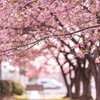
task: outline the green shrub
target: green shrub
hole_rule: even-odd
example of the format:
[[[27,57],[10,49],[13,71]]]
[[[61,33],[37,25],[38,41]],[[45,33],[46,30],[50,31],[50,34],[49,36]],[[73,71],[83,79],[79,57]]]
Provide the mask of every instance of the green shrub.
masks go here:
[[[2,95],[3,94],[7,94],[8,90],[8,87],[4,80],[0,80],[0,94]]]
[[[24,88],[18,83],[12,80],[0,80],[0,95],[5,94],[10,95],[14,94],[21,95],[24,93]]]
[[[5,84],[7,88],[7,93],[9,93],[11,95],[13,92],[13,87],[10,81],[4,80]]]
[[[24,92],[25,91],[23,87],[18,83],[12,80],[7,80],[10,81],[12,83],[13,87],[13,93],[18,95],[22,95]]]

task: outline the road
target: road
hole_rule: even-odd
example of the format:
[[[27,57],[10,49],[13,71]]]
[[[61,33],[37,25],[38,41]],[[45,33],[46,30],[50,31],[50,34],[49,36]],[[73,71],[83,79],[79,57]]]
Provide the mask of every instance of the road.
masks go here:
[[[66,87],[64,87],[60,89],[46,89],[44,90],[42,95],[40,96],[43,98],[47,99],[60,98],[65,96],[67,92],[66,89]],[[44,95],[43,96],[43,94],[44,94]]]
[[[39,92],[39,94],[35,94],[35,99],[37,96],[37,99],[39,95],[41,99],[47,99],[60,98],[65,96],[67,91],[66,92],[66,87],[64,87],[60,89],[44,89],[44,90]],[[27,91],[26,94],[22,95],[25,97],[29,98],[32,91]],[[34,96],[33,97],[34,99]]]
[[[39,95],[41,99],[49,99],[60,98],[65,96],[67,92],[66,87],[64,87],[60,89],[45,89],[42,91],[38,93],[40,94],[35,94],[35,98],[37,96],[38,97]],[[95,99],[96,95],[96,92],[94,88],[92,88],[91,91],[91,93],[94,99]],[[25,93],[24,96],[25,97],[29,98],[31,93],[31,91],[27,91],[26,95]],[[33,97],[34,99],[34,96]]]

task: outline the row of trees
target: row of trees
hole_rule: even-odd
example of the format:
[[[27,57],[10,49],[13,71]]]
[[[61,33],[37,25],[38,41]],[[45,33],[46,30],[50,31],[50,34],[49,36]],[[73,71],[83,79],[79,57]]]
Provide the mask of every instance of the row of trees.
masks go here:
[[[20,65],[20,66],[24,64],[29,61],[33,60],[38,57],[42,55],[42,56],[46,57],[50,55],[56,59],[56,61],[60,67],[63,75],[68,92],[67,96],[69,96],[69,88],[71,89],[74,85],[75,87],[75,93],[71,96],[74,98],[79,98],[79,96],[81,100],[90,100],[92,99],[91,95],[90,84],[91,77],[93,76],[95,80],[96,88],[96,100],[100,100],[100,88],[99,90],[100,84],[100,50],[100,1],[98,0],[17,0],[19,1],[13,0],[1,0],[0,3],[0,24],[1,22],[0,29],[0,58],[1,60],[5,60],[12,59],[15,65]],[[80,84],[81,80],[83,83],[83,93],[81,97],[80,96]],[[69,69],[68,73],[63,69],[66,65]],[[71,84],[69,85],[66,77],[70,77]],[[73,72],[74,73],[74,77],[72,77]],[[63,59],[60,59],[62,55]],[[45,64],[47,64],[46,61]]]
[[[52,44],[51,48],[48,49],[48,45],[47,48],[46,48],[49,54],[51,52],[52,55],[56,60],[58,64],[59,65],[62,72],[62,74],[64,78],[65,84],[67,88],[68,92],[66,96],[70,97],[70,89],[72,93],[72,90],[72,87],[75,86],[75,93],[73,93],[72,94],[72,98],[80,98],[82,100],[90,100],[92,99],[91,92],[91,85],[90,87],[91,82],[91,78],[94,77],[96,86],[96,94],[97,100],[98,100],[100,91],[99,87],[100,85],[99,79],[100,81],[99,74],[99,63],[97,62],[96,61],[97,56],[99,56],[99,52],[100,54],[98,47],[98,43],[96,44],[95,41],[91,40],[90,39],[87,43],[87,45],[84,40],[85,38],[85,36],[75,34],[73,37],[72,35],[70,40],[70,38],[65,39],[67,40],[63,40],[59,38],[58,39],[58,43],[60,48],[58,50],[58,46],[54,45],[54,47]],[[80,93],[80,85],[81,81],[83,84],[83,92],[81,97]],[[64,67],[68,67],[66,68],[70,70],[67,73]],[[84,45],[84,46],[79,44],[80,40]],[[69,85],[69,83],[68,76],[71,82]],[[78,45],[77,48],[74,48],[77,44]],[[92,30],[89,32],[94,32],[94,30]],[[88,37],[85,39],[89,39],[91,37]],[[74,37],[77,36],[77,38]],[[95,43],[95,46],[92,45],[94,45]],[[74,73],[74,77],[73,75]],[[73,47],[72,46],[73,44]],[[45,53],[45,50],[44,51]]]

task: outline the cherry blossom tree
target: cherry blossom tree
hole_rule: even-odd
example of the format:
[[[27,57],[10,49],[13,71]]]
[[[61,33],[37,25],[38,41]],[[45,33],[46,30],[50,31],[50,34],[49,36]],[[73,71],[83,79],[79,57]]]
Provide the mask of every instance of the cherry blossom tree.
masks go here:
[[[68,1],[64,0],[39,0],[33,1],[35,0],[18,0],[20,1],[12,0],[1,0],[0,7],[1,5],[0,13],[1,19],[0,17],[0,22],[2,23],[0,27],[1,39],[0,44],[1,42],[1,56],[2,58],[2,55],[5,60],[6,56],[10,56],[14,54],[18,55],[16,54],[22,53],[26,50],[32,50],[32,47],[37,44],[41,42],[39,41],[43,41],[47,43],[50,43],[50,39],[54,39],[53,38],[57,39],[58,37],[61,38],[65,39],[70,36],[70,37],[76,33],[78,34],[82,33],[82,34],[87,36],[90,37],[91,41],[93,38],[95,42],[96,41],[99,40],[99,33],[98,35],[99,25],[99,0],[93,0],[89,1],[85,0],[72,0]],[[92,28],[93,29],[96,31],[92,34],[89,34]],[[86,38],[85,42],[89,41]]]
[[[88,68],[90,73],[94,76],[96,84],[96,92],[97,100],[100,100],[100,89],[99,91],[100,83],[100,31],[100,1],[98,0],[1,0],[0,3],[0,59],[4,60],[11,59],[14,61],[19,58],[23,56],[28,55],[27,58],[37,57],[38,55],[35,46],[39,48],[44,49],[46,46],[55,45],[60,52],[64,53],[64,57],[74,69],[74,66],[68,58],[67,55],[69,55],[68,49],[70,49],[71,54],[72,54],[77,58],[75,58],[78,64],[78,69],[81,64],[83,64],[83,70],[82,68],[83,76],[87,80],[85,83],[84,79],[84,85],[91,78],[85,77],[87,75],[83,73],[87,72],[86,71],[85,64],[87,59],[89,63],[89,66]],[[62,50],[64,46],[59,46],[59,41],[65,45],[65,41],[71,40],[72,45],[71,45],[67,43],[67,51]]]

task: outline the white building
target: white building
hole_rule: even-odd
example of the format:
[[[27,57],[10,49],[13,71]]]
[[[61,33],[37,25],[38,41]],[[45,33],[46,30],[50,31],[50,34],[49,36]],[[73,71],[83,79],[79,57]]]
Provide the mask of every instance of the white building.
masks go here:
[[[1,79],[6,80],[4,79],[9,79],[14,80],[18,82],[20,82],[20,77],[19,68],[13,66],[8,62],[2,62],[1,65]]]

